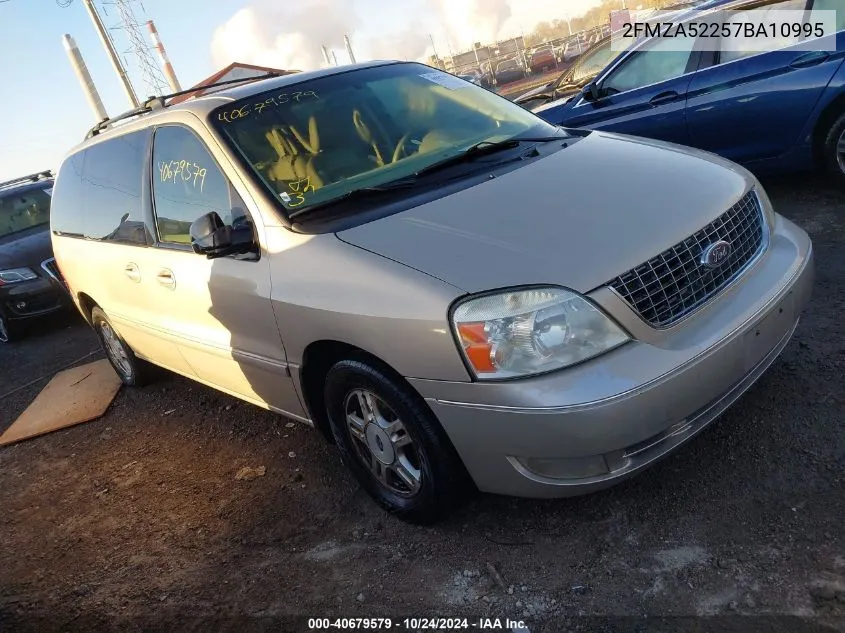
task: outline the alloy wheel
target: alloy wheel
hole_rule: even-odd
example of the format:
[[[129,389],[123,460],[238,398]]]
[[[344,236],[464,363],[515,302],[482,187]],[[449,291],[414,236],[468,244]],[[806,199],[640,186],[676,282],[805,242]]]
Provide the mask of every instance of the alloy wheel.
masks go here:
[[[125,349],[118,336],[109,323],[105,322],[101,322],[100,329],[107,353],[110,359],[118,369],[124,376],[131,376],[132,372],[131,364]]]
[[[347,394],[344,404],[346,424],[354,444],[357,457],[380,484],[392,492],[401,496],[410,497],[419,492],[422,484],[422,473],[420,456],[412,438],[404,424],[390,406],[373,392],[365,389],[354,389]]]
[[[843,129],[838,140],[836,152],[837,152],[837,159],[839,167],[842,173],[845,174],[845,129]]]

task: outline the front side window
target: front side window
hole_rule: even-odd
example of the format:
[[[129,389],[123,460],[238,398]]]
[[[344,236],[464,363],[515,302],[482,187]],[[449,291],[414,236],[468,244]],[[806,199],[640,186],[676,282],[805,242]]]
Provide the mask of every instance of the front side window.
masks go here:
[[[220,131],[224,141],[241,154],[260,181],[271,190],[287,211],[295,212],[338,199],[354,190],[380,186],[409,176],[430,165],[459,154],[477,143],[502,141],[523,136],[544,136],[563,133],[524,109],[480,87],[443,72],[415,63],[400,63],[341,73],[268,91],[218,108],[211,115],[212,124]]]
[[[836,28],[837,32],[845,30],[845,0],[814,0],[812,6],[813,10],[831,10],[836,11]]]
[[[609,75],[602,85],[605,94],[610,95],[628,91],[670,80],[682,76],[687,72],[696,39],[688,36],[678,38],[662,38],[653,41],[634,53]]]
[[[174,244],[191,244],[190,227],[193,222],[202,216],[212,212],[216,212],[228,227],[248,217],[243,203],[231,187],[229,182],[199,138],[189,129],[179,126],[164,126],[156,130],[154,138],[152,179],[157,233],[160,242]]]
[[[31,188],[19,193],[8,193],[0,194],[0,238],[21,231],[35,227],[48,225],[50,218],[50,195],[46,189],[36,188]]]
[[[572,74],[572,82],[577,84],[586,78],[595,76],[609,64],[614,58],[620,54],[620,51],[613,49],[611,41],[609,40],[599,48],[587,54],[577,62]]]

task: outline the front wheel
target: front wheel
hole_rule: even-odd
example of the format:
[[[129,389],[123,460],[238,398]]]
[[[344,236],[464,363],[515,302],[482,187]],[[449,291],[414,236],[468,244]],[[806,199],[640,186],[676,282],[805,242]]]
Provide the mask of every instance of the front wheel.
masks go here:
[[[105,313],[98,307],[94,307],[91,314],[91,322],[99,338],[103,349],[110,363],[124,384],[131,387],[141,387],[149,381],[151,370],[150,365],[137,357],[129,346],[120,336],[110,323]]]
[[[845,184],[845,112],[834,122],[825,139],[824,150],[824,161],[826,171],[838,179],[840,183]]]
[[[458,502],[467,490],[467,475],[459,458],[439,423],[419,396],[408,387],[372,366],[359,361],[345,360],[335,364],[328,373],[325,385],[325,401],[333,435],[344,462],[367,492],[383,507],[403,520],[416,523],[431,523],[445,516]]]

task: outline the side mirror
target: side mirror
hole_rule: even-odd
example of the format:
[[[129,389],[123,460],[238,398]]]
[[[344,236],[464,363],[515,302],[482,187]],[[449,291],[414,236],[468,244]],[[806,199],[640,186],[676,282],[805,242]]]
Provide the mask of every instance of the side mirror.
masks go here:
[[[211,212],[202,216],[193,222],[190,227],[191,244],[195,253],[203,254],[210,259],[254,251],[254,242],[251,225],[235,228],[225,225],[219,215],[215,212]]]
[[[593,81],[583,88],[582,95],[583,99],[588,102],[597,102],[600,98],[600,93],[597,85]]]

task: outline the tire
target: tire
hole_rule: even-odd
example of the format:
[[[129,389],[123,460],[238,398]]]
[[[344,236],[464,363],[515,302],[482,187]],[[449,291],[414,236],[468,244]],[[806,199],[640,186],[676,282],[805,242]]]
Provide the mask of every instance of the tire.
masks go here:
[[[841,184],[845,184],[845,113],[842,113],[832,125],[825,138],[823,152],[824,168],[830,174]]]
[[[19,329],[16,323],[8,318],[2,310],[0,310],[0,345],[14,342],[18,337],[19,333]]]
[[[133,351],[112,326],[104,312],[98,307],[93,307],[91,314],[91,322],[100,340],[101,345],[110,363],[124,384],[131,387],[140,387],[149,382],[152,376],[152,367],[146,362],[136,357]]]
[[[354,360],[342,360],[330,368],[325,381],[325,403],[332,432],[344,463],[372,498],[385,509],[404,521],[420,524],[430,524],[446,516],[471,489],[468,476],[454,448],[437,420],[421,398],[408,387],[367,363]]]

